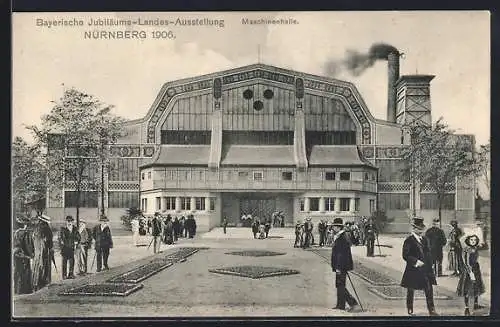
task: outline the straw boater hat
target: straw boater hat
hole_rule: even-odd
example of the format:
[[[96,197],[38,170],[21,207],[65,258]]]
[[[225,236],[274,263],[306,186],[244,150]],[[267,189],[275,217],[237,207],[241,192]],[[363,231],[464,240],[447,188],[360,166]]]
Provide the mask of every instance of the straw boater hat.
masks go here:
[[[344,226],[342,218],[335,218],[332,224],[333,226],[337,226],[342,227]]]
[[[424,219],[421,217],[415,217],[412,219],[411,226],[414,228],[421,230],[425,229]]]
[[[39,215],[37,218],[47,223],[51,223],[51,218],[48,216],[41,214],[43,215]]]

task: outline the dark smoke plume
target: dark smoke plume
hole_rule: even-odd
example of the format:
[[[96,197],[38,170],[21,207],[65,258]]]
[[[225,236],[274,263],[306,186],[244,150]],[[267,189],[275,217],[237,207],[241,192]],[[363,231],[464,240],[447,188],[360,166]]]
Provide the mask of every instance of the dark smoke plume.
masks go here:
[[[346,69],[354,76],[359,76],[368,68],[372,67],[377,60],[387,60],[389,54],[393,52],[399,54],[399,51],[394,46],[383,43],[377,43],[372,45],[365,54],[355,50],[346,50],[346,56],[342,61],[334,60],[328,61],[325,65],[326,74],[330,76],[334,76]]]

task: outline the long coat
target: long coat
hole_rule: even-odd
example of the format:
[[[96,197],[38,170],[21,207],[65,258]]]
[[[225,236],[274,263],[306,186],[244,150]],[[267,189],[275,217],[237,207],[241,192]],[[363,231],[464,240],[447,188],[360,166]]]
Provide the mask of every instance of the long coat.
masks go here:
[[[332,270],[338,271],[345,272],[353,270],[353,262],[350,244],[345,233],[346,232],[341,232],[335,239],[333,243],[331,258],[331,264]]]
[[[75,243],[80,243],[80,234],[77,227],[73,227],[71,232],[67,227],[61,227],[59,234],[59,244],[62,257],[74,257]]]
[[[34,291],[36,291],[51,283],[51,262],[53,254],[53,234],[49,225],[45,222],[39,220],[35,226],[33,232],[34,259],[33,262],[33,279],[32,277]]]
[[[29,229],[17,229],[13,238],[13,242],[14,250],[13,248],[14,262],[14,294],[27,294],[32,293],[33,289],[32,284],[32,272],[30,259],[33,257],[33,249],[32,238]]]
[[[113,247],[113,243],[111,233],[109,228],[107,225],[102,231],[101,229],[101,225],[99,224],[93,228],[93,237],[95,241],[95,245],[94,245],[96,250],[103,249],[108,249]]]
[[[409,235],[404,241],[402,253],[403,258],[406,262],[406,267],[402,277],[401,286],[407,288],[418,290],[424,290],[428,284],[437,285],[436,279],[433,271],[431,254],[428,239],[423,235],[421,244],[413,235]],[[420,267],[415,267],[417,260],[423,261],[424,265]]]
[[[437,227],[433,226],[426,231],[425,235],[429,242],[431,254],[432,259],[441,261],[443,258],[443,248],[447,242],[446,236],[443,230]]]

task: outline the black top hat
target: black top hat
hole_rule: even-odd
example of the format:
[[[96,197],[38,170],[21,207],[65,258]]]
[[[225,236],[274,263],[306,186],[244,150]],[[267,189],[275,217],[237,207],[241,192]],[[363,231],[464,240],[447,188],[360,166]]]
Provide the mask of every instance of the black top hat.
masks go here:
[[[102,222],[107,222],[110,220],[104,215],[102,215],[99,220]]]
[[[167,218],[172,218],[170,214],[167,214]]]
[[[453,221],[450,221],[450,225],[453,226],[457,226],[458,224],[459,223],[455,220],[451,220]]]
[[[342,218],[335,218],[332,225],[335,226],[343,227],[343,222]]]
[[[75,220],[74,219],[71,215],[67,215],[69,216],[66,216],[66,220],[67,222],[71,222]]]
[[[412,227],[419,229],[425,229],[424,219],[420,217],[414,217],[412,220],[412,224],[411,222]]]

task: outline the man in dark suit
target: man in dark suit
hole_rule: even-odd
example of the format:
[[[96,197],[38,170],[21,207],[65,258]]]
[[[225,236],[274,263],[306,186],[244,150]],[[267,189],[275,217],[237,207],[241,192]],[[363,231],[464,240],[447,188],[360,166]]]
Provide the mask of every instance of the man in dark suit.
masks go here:
[[[364,224],[365,231],[364,229],[364,234],[367,250],[367,256],[369,257],[373,257],[374,255],[375,240],[377,236],[377,231],[378,233],[376,226],[373,222],[373,220],[370,216],[369,220]]]
[[[336,279],[335,283],[337,290],[337,304],[334,309],[346,310],[345,304],[347,302],[350,308],[347,310],[352,312],[357,311],[359,306],[356,300],[349,292],[346,287],[346,279],[348,271],[353,270],[353,263],[350,245],[345,234],[343,222],[341,218],[334,218],[333,227],[335,233],[332,250],[331,259],[331,265],[332,269],[336,274]]]
[[[97,272],[101,272],[102,265],[104,265],[104,270],[109,270],[108,261],[110,249],[113,248],[113,243],[111,233],[108,224],[109,221],[106,216],[102,215],[100,219],[100,224],[96,225],[93,230],[93,237],[95,241],[95,248],[97,260]]]
[[[80,235],[77,229],[73,224],[74,220],[72,216],[67,216],[66,219],[67,225],[61,228],[59,234],[59,245],[62,258],[62,279],[74,279],[75,250],[78,245],[80,241]],[[67,270],[68,266],[69,261],[69,271]]]
[[[151,234],[153,238],[153,247],[154,253],[158,253],[160,249],[161,244],[162,228],[163,230],[162,225],[161,216],[159,212],[155,212],[153,219],[151,221]]]
[[[439,219],[435,219],[433,222],[433,226],[426,231],[425,235],[428,240],[429,241],[433,267],[435,276],[439,277],[443,276],[442,271],[443,252],[443,248],[447,242],[446,236],[443,230],[439,226]]]
[[[423,222],[423,218],[416,217],[412,219],[412,230],[411,235],[406,238],[403,245],[402,255],[407,264],[401,282],[401,286],[407,289],[407,297],[406,302],[408,313],[411,317],[413,314],[414,290],[424,290],[426,298],[427,306],[430,316],[437,316],[435,309],[433,295],[433,285],[437,285],[436,279],[433,271],[431,254],[428,239],[423,234],[425,227]]]

